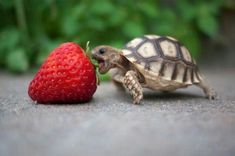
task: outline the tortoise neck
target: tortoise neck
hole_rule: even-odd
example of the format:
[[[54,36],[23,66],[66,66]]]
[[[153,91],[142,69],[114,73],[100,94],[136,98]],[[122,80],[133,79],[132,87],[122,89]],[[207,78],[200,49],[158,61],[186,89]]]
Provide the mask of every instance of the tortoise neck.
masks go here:
[[[128,60],[122,55],[121,54],[120,52],[119,54],[120,58],[117,63],[116,66],[124,72],[128,71],[129,69],[130,71],[130,64]]]

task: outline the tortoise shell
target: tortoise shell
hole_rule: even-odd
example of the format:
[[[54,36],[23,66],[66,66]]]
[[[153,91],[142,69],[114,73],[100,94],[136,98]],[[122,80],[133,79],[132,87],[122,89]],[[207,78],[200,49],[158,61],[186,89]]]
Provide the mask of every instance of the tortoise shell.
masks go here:
[[[201,77],[198,70],[195,60],[191,56],[187,48],[174,38],[166,36],[146,35],[142,37],[136,38],[127,43],[126,45],[122,50],[122,55],[126,57],[144,76],[149,75],[159,77],[165,80],[172,81],[179,83],[183,83],[189,85],[200,82]]]

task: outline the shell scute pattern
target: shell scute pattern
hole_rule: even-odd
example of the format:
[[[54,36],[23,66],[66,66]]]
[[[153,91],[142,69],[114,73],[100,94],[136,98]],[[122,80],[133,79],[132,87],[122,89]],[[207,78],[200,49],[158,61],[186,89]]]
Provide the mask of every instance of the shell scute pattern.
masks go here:
[[[134,39],[127,44],[126,46],[129,47],[133,47],[133,48],[137,45],[141,43],[143,40],[142,38],[136,38]]]
[[[150,62],[150,71],[152,71],[154,73],[158,74],[160,72],[162,64],[162,61],[156,61],[154,62]],[[157,74],[157,76],[158,76],[158,75]]]
[[[146,35],[141,38],[136,38],[129,42],[122,51],[124,56],[130,61],[134,64],[137,65],[140,70],[145,70],[145,73],[152,73],[153,75],[162,77],[167,80],[173,80],[181,83],[190,84],[199,82],[199,77],[197,76],[197,72],[195,62],[192,58],[187,48],[181,44],[175,39],[171,37],[165,37],[154,35]]]
[[[158,55],[155,49],[154,44],[153,44],[150,42],[145,42],[147,43],[143,43],[139,48],[137,51],[142,57],[146,58],[153,57]]]
[[[173,72],[174,74],[175,63],[171,62],[165,62],[164,65],[163,77],[168,80],[172,80]]]
[[[164,55],[164,56],[168,57],[177,58],[177,51],[176,47],[173,42],[167,41],[169,40],[163,40],[165,41],[161,41],[160,44],[162,51]]]
[[[192,58],[187,48],[183,46],[181,46],[181,50],[183,57],[184,60],[188,62],[192,63]]]

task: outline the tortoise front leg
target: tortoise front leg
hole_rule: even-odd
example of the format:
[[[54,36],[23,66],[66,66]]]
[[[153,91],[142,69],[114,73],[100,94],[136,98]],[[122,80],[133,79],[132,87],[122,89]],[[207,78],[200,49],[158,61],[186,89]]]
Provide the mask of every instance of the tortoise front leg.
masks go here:
[[[137,75],[138,74],[134,71],[130,70],[131,71],[128,71],[125,75],[123,79],[123,84],[124,86],[129,92],[133,97],[133,103],[135,104],[139,104],[140,102],[143,98],[142,86],[141,85],[138,80]]]

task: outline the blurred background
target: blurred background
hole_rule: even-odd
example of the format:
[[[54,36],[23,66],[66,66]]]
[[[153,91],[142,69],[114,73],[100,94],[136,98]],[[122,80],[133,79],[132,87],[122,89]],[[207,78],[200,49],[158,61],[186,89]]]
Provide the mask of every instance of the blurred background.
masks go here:
[[[212,66],[234,66],[235,33],[235,1],[233,0],[172,0],[108,0],[43,0],[0,0],[0,69],[14,73],[23,73],[35,71],[54,48],[63,42],[72,41],[79,43],[84,49],[87,41],[90,41],[91,48],[100,44],[108,44],[120,48],[128,41],[133,38],[145,34],[151,34],[168,35],[177,38],[190,49],[193,56],[200,62],[208,63]]]

